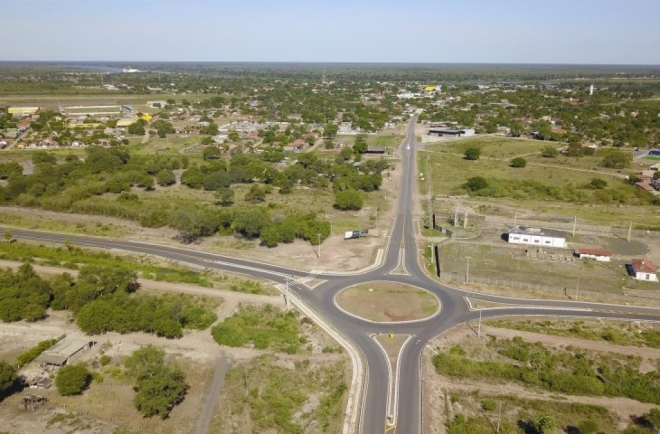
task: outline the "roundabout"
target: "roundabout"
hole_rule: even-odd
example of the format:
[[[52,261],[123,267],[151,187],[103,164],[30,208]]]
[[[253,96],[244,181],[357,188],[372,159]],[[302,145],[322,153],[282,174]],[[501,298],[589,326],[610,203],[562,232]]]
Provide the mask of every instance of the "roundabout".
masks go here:
[[[438,298],[430,292],[404,283],[381,281],[373,281],[360,284],[341,290],[335,297],[334,301],[338,308],[350,315],[375,323],[399,323],[420,321],[428,319],[438,314],[441,306]]]
[[[422,356],[431,340],[460,324],[475,320],[509,316],[573,317],[649,321],[660,321],[660,311],[654,308],[542,299],[515,298],[467,291],[445,285],[428,275],[421,264],[416,225],[420,217],[413,213],[416,176],[416,141],[414,128],[417,118],[412,118],[405,138],[400,147],[402,177],[398,189],[396,217],[387,237],[386,252],[380,263],[358,272],[323,274],[186,248],[130,241],[12,229],[13,237],[40,242],[65,243],[109,250],[113,249],[160,257],[207,269],[223,270],[269,280],[283,288],[285,303],[291,302],[306,315],[313,318],[349,352],[353,365],[353,374],[346,407],[343,434],[419,433],[428,432],[424,424]],[[303,282],[323,280],[312,288]]]

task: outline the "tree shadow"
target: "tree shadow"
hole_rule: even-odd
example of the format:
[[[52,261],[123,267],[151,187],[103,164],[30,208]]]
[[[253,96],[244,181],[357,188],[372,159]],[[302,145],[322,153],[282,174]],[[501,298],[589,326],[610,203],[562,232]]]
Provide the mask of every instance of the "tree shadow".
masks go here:
[[[535,427],[532,421],[528,420],[518,420],[517,424],[520,429],[523,430],[524,434],[540,434],[536,428]]]

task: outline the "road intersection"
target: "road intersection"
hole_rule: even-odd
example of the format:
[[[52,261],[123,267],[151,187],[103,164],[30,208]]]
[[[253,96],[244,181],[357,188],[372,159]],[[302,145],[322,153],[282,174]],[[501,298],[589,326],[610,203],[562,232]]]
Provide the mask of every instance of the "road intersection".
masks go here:
[[[359,364],[354,359],[354,367],[365,365],[364,380],[358,383],[361,390],[352,390],[350,395],[359,401],[349,412],[358,411],[353,417],[348,413],[345,431],[373,434],[391,433],[410,434],[424,432],[422,425],[421,372],[422,355],[430,340],[459,324],[480,318],[532,315],[562,317],[589,317],[660,321],[660,309],[566,301],[522,299],[469,292],[442,285],[428,276],[422,268],[414,227],[413,207],[416,167],[415,118],[408,125],[406,137],[399,148],[402,170],[395,221],[389,235],[389,241],[380,266],[370,268],[361,273],[331,274],[317,274],[275,265],[183,248],[136,242],[57,234],[11,228],[14,238],[45,242],[62,243],[67,241],[73,245],[127,251],[161,257],[206,268],[229,271],[277,282],[288,289],[289,294],[302,308],[324,322],[327,330],[333,331],[359,351]],[[398,282],[431,291],[440,301],[440,311],[433,316],[421,321],[401,323],[374,323],[347,314],[335,304],[334,298],[343,288],[372,281]],[[394,368],[373,336],[391,333],[411,336],[402,347]],[[468,296],[472,300],[500,303],[502,307],[475,309],[467,301]],[[313,289],[291,277],[322,279]],[[402,268],[406,271],[403,275],[395,272]]]

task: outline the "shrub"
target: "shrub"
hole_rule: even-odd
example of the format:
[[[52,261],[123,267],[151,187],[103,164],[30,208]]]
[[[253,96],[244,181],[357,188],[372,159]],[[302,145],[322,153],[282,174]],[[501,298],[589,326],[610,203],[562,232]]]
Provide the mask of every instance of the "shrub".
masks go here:
[[[481,149],[478,147],[470,147],[465,150],[464,159],[465,157],[465,159],[474,161],[479,159],[481,154]]]
[[[465,184],[467,188],[471,191],[475,192],[476,191],[482,190],[488,187],[489,185],[486,179],[480,176],[476,176],[476,177],[469,178],[466,184]]]
[[[337,192],[335,195],[335,202],[334,206],[339,209],[344,210],[359,210],[362,208],[364,200],[361,194],[357,191],[353,189],[348,189],[346,190]]]
[[[88,386],[91,381],[92,377],[91,373],[82,365],[68,365],[61,368],[58,373],[55,380],[55,384],[58,391],[62,396],[76,395],[82,393]]]
[[[54,345],[57,341],[56,339],[51,339],[49,340],[41,341],[34,347],[18,355],[17,360],[19,365],[24,366],[34,360],[42,353],[49,348]]]
[[[526,167],[527,161],[523,158],[521,157],[517,157],[511,160],[511,167],[518,168],[522,168]]]
[[[595,189],[602,189],[606,188],[608,184],[607,183],[606,181],[600,178],[592,178],[589,184],[590,188]]]

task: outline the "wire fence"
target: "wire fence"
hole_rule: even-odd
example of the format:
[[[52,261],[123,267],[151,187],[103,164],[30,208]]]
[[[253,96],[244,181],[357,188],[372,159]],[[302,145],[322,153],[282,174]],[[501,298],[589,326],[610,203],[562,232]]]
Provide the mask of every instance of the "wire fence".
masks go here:
[[[551,221],[547,221],[520,219],[515,219],[493,216],[485,216],[486,222],[507,225],[519,225],[531,227],[536,227],[561,230],[572,233],[574,229],[576,233],[583,233],[624,237],[628,236],[629,232],[632,237],[645,237],[660,238],[660,231],[635,229],[607,226],[583,224],[579,222]]]
[[[514,281],[510,280],[489,278],[470,275],[468,280],[464,274],[452,272],[441,272],[439,276],[441,280],[458,282],[482,284],[493,286],[532,292],[542,292],[560,297],[569,297],[572,299],[587,299],[602,302],[616,304],[655,305],[660,305],[660,296],[656,297],[650,297],[644,291],[634,290],[626,290],[621,294],[585,290],[581,290],[577,287],[570,288],[566,287],[559,287],[529,282]]]

